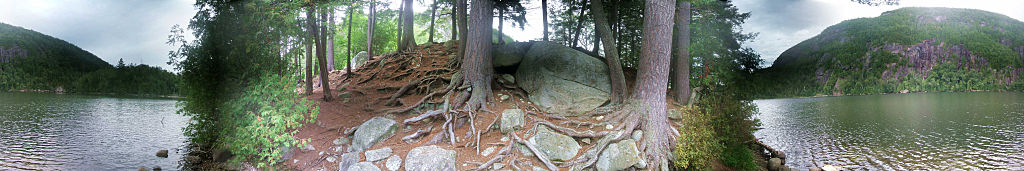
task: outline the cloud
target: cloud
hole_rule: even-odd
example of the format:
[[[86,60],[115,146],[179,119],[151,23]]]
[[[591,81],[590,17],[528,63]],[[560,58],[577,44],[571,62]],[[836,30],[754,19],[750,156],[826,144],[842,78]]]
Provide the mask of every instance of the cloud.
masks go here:
[[[62,39],[78,46],[98,56],[109,63],[115,64],[121,57],[127,63],[145,64],[171,70],[170,66],[166,65],[167,59],[167,52],[173,48],[165,44],[167,36],[174,24],[187,25],[189,21],[196,11],[193,6],[193,1],[183,0],[150,1],[146,0],[103,0],[97,1],[75,0],[60,1],[56,0],[35,0],[31,1],[13,0],[0,0],[0,22],[22,27],[33,30]]]
[[[899,6],[871,6],[854,3],[848,0],[735,0],[733,2],[741,12],[750,12],[751,16],[743,26],[745,32],[758,32],[759,36],[753,42],[746,44],[762,55],[765,60],[764,65],[769,65],[784,51],[802,41],[817,35],[827,27],[849,19],[868,17],[875,17],[886,11],[897,9],[903,7],[942,7],[979,9],[1003,14],[1019,20],[1024,20],[1024,10],[1019,9],[1024,6],[1024,1],[1006,0],[987,0],[967,1],[945,0],[902,0]]]

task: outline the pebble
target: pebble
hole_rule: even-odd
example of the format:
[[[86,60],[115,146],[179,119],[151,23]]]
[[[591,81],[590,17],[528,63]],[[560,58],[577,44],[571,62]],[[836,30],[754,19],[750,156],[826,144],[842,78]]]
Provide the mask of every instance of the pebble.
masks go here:
[[[485,149],[481,154],[481,155],[486,156],[488,156],[495,151],[496,147],[489,147]]]
[[[336,157],[332,156],[326,158],[327,161],[332,163],[336,161]]]
[[[610,130],[614,128],[615,127],[610,124],[609,124],[605,126],[605,128]]]

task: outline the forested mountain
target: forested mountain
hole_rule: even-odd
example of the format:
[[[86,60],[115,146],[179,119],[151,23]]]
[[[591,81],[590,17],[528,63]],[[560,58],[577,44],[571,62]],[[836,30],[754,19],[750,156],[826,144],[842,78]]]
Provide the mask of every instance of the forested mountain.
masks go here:
[[[54,89],[58,87],[68,87],[79,77],[88,72],[113,67],[99,58],[95,55],[63,40],[56,38],[31,30],[16,26],[0,23],[0,90],[21,89]]]
[[[761,98],[826,95],[849,95],[931,91],[1017,90],[1024,90],[1024,85],[1020,79],[1024,65],[1024,23],[1001,14],[971,9],[913,7],[884,12],[879,17],[851,19],[829,27],[818,35],[802,42],[787,50],[768,68],[757,72],[760,86],[752,90]]]

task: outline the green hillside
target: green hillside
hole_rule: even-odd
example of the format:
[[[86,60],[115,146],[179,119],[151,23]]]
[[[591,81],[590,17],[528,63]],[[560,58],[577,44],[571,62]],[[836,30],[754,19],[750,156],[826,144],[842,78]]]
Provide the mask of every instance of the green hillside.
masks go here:
[[[878,17],[847,20],[829,27],[818,35],[802,42],[787,50],[768,68],[757,72],[757,89],[753,90],[758,98],[770,98],[825,95],[850,95],[932,91],[1017,90],[1024,90],[1024,84],[1020,78],[1024,64],[1024,23],[1000,14],[980,10],[949,8],[927,8],[913,7],[884,12]]]
[[[113,67],[99,58],[95,55],[65,41],[31,30],[6,24],[0,22],[0,90],[23,89],[43,89],[50,90],[59,87],[68,88],[78,78],[88,72]]]

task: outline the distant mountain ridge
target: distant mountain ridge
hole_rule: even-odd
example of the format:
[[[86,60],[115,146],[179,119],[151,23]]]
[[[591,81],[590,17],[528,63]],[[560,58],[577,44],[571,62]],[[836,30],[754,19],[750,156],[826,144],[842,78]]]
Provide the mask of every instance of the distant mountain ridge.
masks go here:
[[[781,54],[771,67],[758,71],[760,86],[755,94],[762,98],[827,95],[849,95],[928,91],[1020,90],[1024,90],[1021,78],[1024,65],[1024,23],[1001,14],[971,9],[909,7],[886,12],[877,17],[847,20],[829,27],[819,34],[792,47]]]
[[[85,73],[113,67],[95,55],[63,40],[31,30],[16,26],[0,23],[0,90],[21,89],[43,89],[50,90],[59,87],[67,87],[76,79]]]

